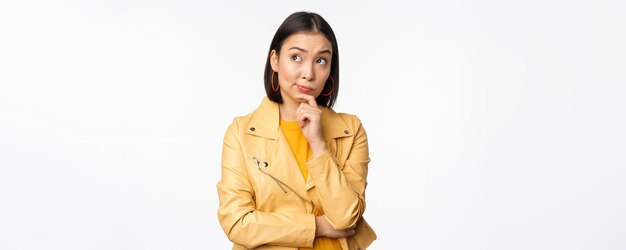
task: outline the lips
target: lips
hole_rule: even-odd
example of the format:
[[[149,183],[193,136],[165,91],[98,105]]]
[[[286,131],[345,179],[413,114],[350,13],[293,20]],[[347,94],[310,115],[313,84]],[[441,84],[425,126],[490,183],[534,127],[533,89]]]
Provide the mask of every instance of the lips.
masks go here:
[[[312,88],[304,87],[306,86],[297,85],[298,91],[301,91],[299,92],[307,94],[312,92],[313,90]]]

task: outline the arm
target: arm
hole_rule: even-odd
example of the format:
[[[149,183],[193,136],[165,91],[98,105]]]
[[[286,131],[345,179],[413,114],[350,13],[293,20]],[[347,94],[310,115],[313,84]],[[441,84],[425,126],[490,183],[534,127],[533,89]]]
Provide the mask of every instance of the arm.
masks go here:
[[[342,230],[353,228],[365,209],[365,195],[366,181],[369,159],[367,136],[358,118],[354,118],[354,122],[357,129],[352,147],[343,169],[340,169],[337,159],[327,149],[316,157],[307,162],[307,166],[321,199],[322,206],[328,221],[335,230]]]
[[[223,230],[232,242],[252,249],[263,244],[296,247],[312,247],[316,231],[315,215],[302,213],[278,213],[264,212],[255,210],[254,191],[250,182],[246,165],[239,138],[239,127],[235,121],[228,129],[224,138],[222,157],[222,177],[217,186],[220,203],[218,210],[218,218]]]

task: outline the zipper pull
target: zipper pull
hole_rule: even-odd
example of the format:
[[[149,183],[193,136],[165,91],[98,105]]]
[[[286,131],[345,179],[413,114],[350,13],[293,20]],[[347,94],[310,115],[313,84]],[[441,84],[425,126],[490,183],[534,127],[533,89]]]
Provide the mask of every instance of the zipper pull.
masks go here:
[[[259,159],[255,156],[253,156],[252,159],[256,162],[258,167],[260,168],[261,166],[266,167],[270,166],[269,165],[267,162],[263,162],[261,163]]]

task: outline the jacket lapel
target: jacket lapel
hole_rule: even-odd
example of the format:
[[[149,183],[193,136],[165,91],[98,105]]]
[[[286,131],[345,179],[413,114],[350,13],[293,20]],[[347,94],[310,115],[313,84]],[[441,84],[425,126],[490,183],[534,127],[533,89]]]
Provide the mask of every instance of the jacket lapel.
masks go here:
[[[246,130],[247,134],[263,138],[267,140],[258,149],[259,157],[261,162],[267,162],[267,166],[262,170],[271,175],[277,179],[298,195],[310,201],[306,191],[315,186],[309,175],[305,183],[300,170],[285,136],[280,129],[279,124],[280,116],[279,105],[271,101],[267,98],[264,98],[259,107],[253,113],[250,121]],[[323,135],[329,149],[333,155],[337,154],[337,149],[341,146],[336,144],[336,138],[352,136],[357,131],[350,131],[347,125],[339,115],[331,109],[319,106],[322,111],[322,123]]]
[[[253,113],[250,121],[246,130],[247,134],[263,138],[265,142],[254,145],[253,154],[258,154],[259,160],[268,165],[262,164],[263,171],[280,181],[288,191],[294,192],[299,196],[310,201],[304,188],[305,183],[299,168],[286,139],[279,127],[279,121],[280,117],[278,104],[271,101],[267,98],[264,98],[259,107]]]

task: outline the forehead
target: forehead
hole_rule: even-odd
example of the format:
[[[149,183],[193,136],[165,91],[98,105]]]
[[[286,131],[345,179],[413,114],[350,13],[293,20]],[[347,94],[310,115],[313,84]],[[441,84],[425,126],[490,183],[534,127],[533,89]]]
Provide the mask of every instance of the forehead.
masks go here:
[[[316,32],[309,32],[305,33],[296,33],[291,35],[285,39],[281,48],[281,51],[294,47],[296,47],[315,53],[319,51],[326,50],[332,50],[332,46],[330,42],[322,33]]]

